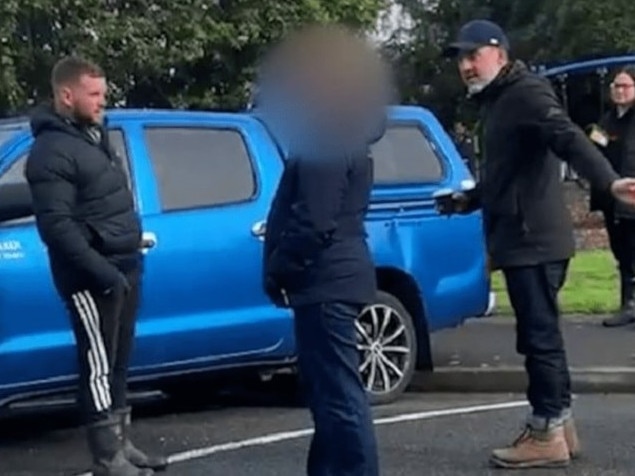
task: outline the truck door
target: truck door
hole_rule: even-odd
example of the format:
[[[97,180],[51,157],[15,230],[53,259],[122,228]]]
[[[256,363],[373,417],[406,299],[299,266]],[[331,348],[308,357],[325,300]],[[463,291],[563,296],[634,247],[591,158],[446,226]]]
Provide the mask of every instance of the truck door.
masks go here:
[[[459,190],[473,180],[447,134],[431,113],[422,108],[401,106],[391,109],[389,125],[385,135],[371,150],[375,165],[375,185],[369,219],[369,231],[374,234],[373,241],[379,267],[397,262],[414,277],[421,291],[430,330],[454,326],[465,318],[481,314],[487,308],[489,287],[486,266],[486,256],[480,211],[466,216],[443,217],[437,212],[433,195],[440,189]]]
[[[282,167],[281,162],[262,127],[252,119],[233,115],[217,121],[206,116],[205,121],[170,118],[169,122],[147,121],[139,126],[138,137],[143,146],[136,164],[145,163],[147,182],[145,188],[143,226],[146,234],[156,240],[156,245],[146,253],[144,285],[144,302],[138,334],[141,344],[149,333],[154,336],[146,349],[156,361],[164,362],[163,371],[191,370],[280,358],[293,352],[292,325],[289,312],[273,307],[262,290],[262,256],[261,225],[266,216]]]

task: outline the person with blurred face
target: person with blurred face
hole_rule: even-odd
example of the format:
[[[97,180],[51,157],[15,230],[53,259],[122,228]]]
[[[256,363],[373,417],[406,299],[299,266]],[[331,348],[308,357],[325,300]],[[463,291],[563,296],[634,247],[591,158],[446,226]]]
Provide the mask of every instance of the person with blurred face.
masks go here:
[[[612,105],[596,126],[592,125],[589,132],[590,137],[609,160],[614,170],[622,177],[635,177],[635,113],[632,108],[635,103],[635,67],[630,66],[618,71],[610,85],[610,94]],[[624,326],[635,322],[635,208],[616,201],[608,194],[592,189],[590,204],[592,211],[600,210],[603,214],[611,250],[618,265],[620,280],[620,309],[615,315],[604,320],[603,324],[608,327]]]
[[[360,362],[355,325],[356,319],[365,306],[375,302],[377,289],[374,264],[366,241],[365,220],[373,184],[373,167],[369,145],[383,137],[389,84],[382,62],[368,46],[345,29],[334,26],[310,26],[290,35],[264,60],[259,85],[258,113],[272,133],[285,156],[284,169],[268,216],[263,259],[265,291],[274,304],[293,309],[299,373],[315,426],[307,463],[307,475],[312,476],[379,476],[377,447],[368,395],[359,373]]]
[[[133,343],[142,269],[141,225],[122,162],[110,146],[104,122],[107,88],[105,76],[100,67],[84,59],[72,56],[60,60],[52,71],[53,105],[37,107],[31,118],[31,128],[35,140],[27,160],[26,172],[39,234],[47,248],[54,285],[68,309],[76,341],[79,372],[79,403],[88,432],[88,441],[93,460],[92,472],[96,476],[146,476],[154,473],[153,469],[165,469],[166,458],[146,455],[136,448],[129,439],[130,409],[126,403],[127,372]]]
[[[449,212],[467,213],[482,207],[488,250],[494,269],[502,269],[517,323],[517,351],[524,356],[529,383],[527,394],[532,410],[523,432],[510,447],[494,450],[490,460],[495,466],[513,468],[556,467],[569,465],[571,458],[579,455],[579,443],[571,412],[571,385],[563,339],[559,324],[558,293],[564,283],[569,262],[575,251],[572,221],[564,200],[557,157],[569,162],[597,189],[627,203],[634,203],[635,179],[621,179],[581,129],[570,120],[547,79],[530,72],[522,62],[511,60],[509,41],[500,26],[486,20],[473,20],[462,27],[455,42],[445,50],[445,56],[454,58],[468,94],[480,107],[480,142],[484,167],[480,182],[473,191],[453,194],[454,203]]]

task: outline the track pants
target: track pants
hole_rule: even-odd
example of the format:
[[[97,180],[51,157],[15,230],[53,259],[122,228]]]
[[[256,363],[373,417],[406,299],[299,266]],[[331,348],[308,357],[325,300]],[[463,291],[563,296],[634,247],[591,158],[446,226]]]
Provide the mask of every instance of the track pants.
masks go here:
[[[140,294],[140,270],[126,274],[131,289],[127,291],[122,287],[117,288],[107,295],[100,295],[87,290],[80,289],[63,297],[70,314],[73,330],[75,335],[79,372],[78,400],[83,419],[87,423],[92,423],[108,418],[112,410],[126,408],[127,380],[129,362],[134,342],[136,318]]]

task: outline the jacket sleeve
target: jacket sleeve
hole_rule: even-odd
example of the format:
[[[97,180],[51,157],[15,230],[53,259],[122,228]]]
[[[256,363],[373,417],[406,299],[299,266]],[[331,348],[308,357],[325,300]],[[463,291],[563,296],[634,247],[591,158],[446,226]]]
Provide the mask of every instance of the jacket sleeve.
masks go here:
[[[341,206],[346,187],[348,168],[346,158],[330,159],[297,159],[297,193],[299,197],[299,203],[297,213],[303,218],[291,229],[285,229],[278,245],[278,251],[295,261],[309,266],[316,258],[321,251],[330,245],[337,225],[336,218]]]
[[[549,84],[539,79],[535,80],[523,87],[521,99],[523,116],[522,125],[537,133],[542,143],[555,153],[558,157],[571,164],[578,173],[588,180],[593,188],[604,191],[609,191],[612,182],[620,178],[606,158],[587,137],[583,130],[572,121]]]
[[[73,216],[73,212],[77,191],[75,166],[62,152],[52,151],[38,157],[30,157],[27,162],[26,173],[32,197],[32,203],[40,236],[48,248],[58,254],[63,255],[75,269],[90,276],[96,287],[101,291],[106,291],[116,286],[121,279],[119,271],[104,257],[91,247],[87,238]]]

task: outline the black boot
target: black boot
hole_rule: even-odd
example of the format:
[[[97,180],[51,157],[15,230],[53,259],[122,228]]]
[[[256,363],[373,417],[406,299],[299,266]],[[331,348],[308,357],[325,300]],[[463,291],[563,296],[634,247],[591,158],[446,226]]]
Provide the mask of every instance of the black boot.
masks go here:
[[[93,476],[151,476],[155,473],[149,469],[140,469],[131,464],[124,456],[123,446],[118,427],[119,423],[117,417],[112,417],[107,420],[93,424],[88,427],[88,442],[93,461],[92,472]]]
[[[624,326],[635,322],[635,284],[630,273],[626,273],[620,270],[621,292],[621,306],[619,312],[603,321],[603,325],[607,327],[615,327]]]
[[[161,455],[147,455],[135,447],[131,441],[129,435],[131,423],[131,408],[127,407],[123,409],[115,410],[119,423],[119,427],[123,442],[123,449],[126,459],[135,466],[139,468],[149,468],[158,471],[162,471],[166,469],[168,465],[168,459]]]

